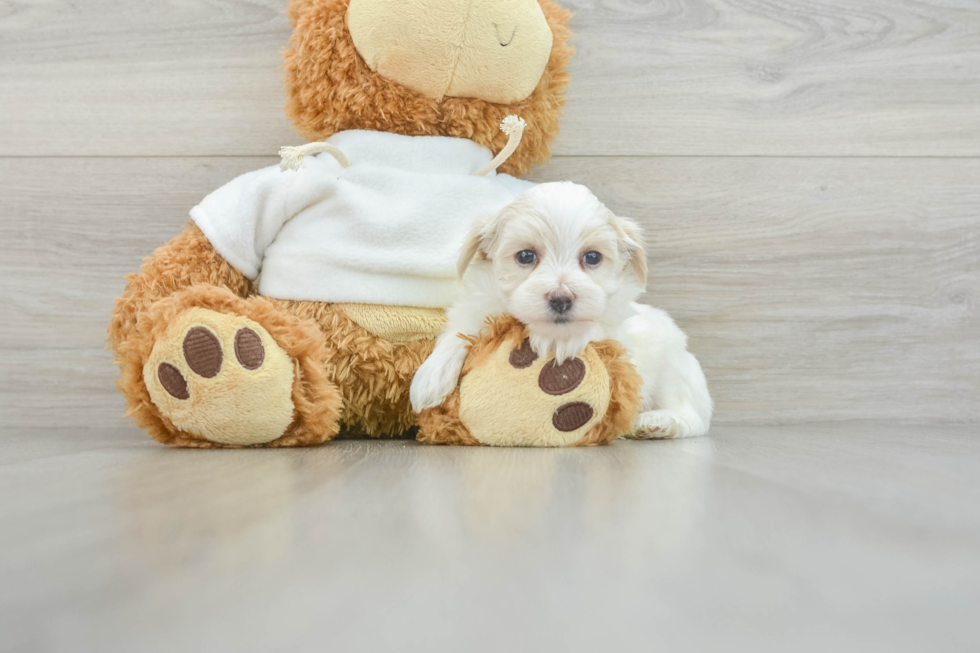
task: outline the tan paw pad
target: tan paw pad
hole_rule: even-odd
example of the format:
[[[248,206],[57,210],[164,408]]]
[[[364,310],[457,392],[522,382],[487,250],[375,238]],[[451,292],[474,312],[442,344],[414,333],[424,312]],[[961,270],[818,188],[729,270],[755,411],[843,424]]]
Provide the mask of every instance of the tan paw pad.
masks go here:
[[[483,444],[503,446],[569,446],[577,443],[603,419],[610,400],[610,379],[605,365],[591,346],[579,356],[558,365],[553,357],[542,359],[533,352],[528,339],[520,343],[505,340],[484,364],[464,376],[460,384],[460,420],[473,436]]]
[[[265,443],[280,437],[292,423],[294,416],[292,397],[293,367],[291,359],[260,325],[242,316],[195,308],[182,312],[155,345],[144,367],[143,376],[153,402],[162,414],[180,430],[213,442],[236,445]]]

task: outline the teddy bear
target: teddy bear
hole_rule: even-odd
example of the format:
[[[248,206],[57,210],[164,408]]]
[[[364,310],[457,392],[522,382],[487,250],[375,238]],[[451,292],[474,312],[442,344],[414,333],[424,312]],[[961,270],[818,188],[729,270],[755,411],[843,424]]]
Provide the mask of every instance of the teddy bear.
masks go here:
[[[458,388],[441,406],[414,415],[408,402],[411,377],[430,352],[458,288],[454,263],[468,229],[480,215],[496,212],[533,184],[518,177],[549,157],[569,79],[569,12],[550,0],[290,0],[289,19],[295,29],[285,56],[286,114],[309,144],[282,150],[282,164],[243,175],[210,194],[191,213],[192,222],[129,277],[114,310],[108,332],[129,414],[158,442],[184,447],[279,447],[322,444],[344,431],[374,436],[413,433],[424,443],[549,446],[602,444],[627,433],[639,407],[639,377],[618,343],[594,343],[579,357],[560,366],[531,352],[523,325],[507,315],[494,318],[471,346]]]

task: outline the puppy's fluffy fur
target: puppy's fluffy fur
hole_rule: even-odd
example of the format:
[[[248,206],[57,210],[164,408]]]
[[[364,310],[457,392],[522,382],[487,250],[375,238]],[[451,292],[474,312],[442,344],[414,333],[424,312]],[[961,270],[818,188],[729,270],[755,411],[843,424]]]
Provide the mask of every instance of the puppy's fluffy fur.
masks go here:
[[[647,268],[640,230],[633,221],[613,215],[587,188],[568,182],[542,184],[525,192],[499,214],[476,224],[461,254],[458,265],[464,288],[462,298],[447,311],[448,323],[433,352],[416,373],[411,386],[411,402],[416,411],[440,405],[457,384],[466,353],[466,343],[458,334],[476,336],[488,316],[509,313],[527,325],[532,347],[540,357],[553,352],[560,363],[581,353],[590,342],[614,338],[625,345],[643,380],[643,409],[634,426],[633,437],[658,438],[697,436],[707,433],[713,408],[703,371],[695,357],[687,351],[687,338],[666,312],[634,302],[646,287]]]

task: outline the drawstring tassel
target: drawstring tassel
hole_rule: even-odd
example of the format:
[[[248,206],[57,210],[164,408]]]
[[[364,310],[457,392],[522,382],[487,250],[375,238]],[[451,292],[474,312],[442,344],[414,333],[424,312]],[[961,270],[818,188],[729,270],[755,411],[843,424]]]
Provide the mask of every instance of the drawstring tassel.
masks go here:
[[[473,176],[484,176],[495,170],[500,166],[510,157],[520,144],[526,124],[524,120],[515,115],[511,115],[504,118],[500,126],[501,131],[508,135],[509,139],[506,145],[491,162],[476,172]]]
[[[282,161],[280,167],[281,171],[294,170],[298,170],[304,166],[304,158],[308,155],[314,155],[322,153],[329,153],[335,158],[342,168],[348,168],[350,165],[350,161],[340,149],[326,142],[316,142],[300,146],[290,147],[281,147],[280,154]]]

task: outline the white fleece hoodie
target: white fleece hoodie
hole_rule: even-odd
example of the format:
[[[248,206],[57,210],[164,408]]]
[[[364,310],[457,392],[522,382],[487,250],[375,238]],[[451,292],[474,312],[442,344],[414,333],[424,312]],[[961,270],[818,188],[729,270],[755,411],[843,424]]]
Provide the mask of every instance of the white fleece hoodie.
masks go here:
[[[190,214],[222,257],[250,279],[259,279],[259,292],[272,298],[446,308],[457,298],[456,260],[471,225],[479,216],[496,213],[533,184],[501,173],[476,178],[473,173],[491,161],[492,151],[467,139],[427,136],[412,136],[357,130],[337,133],[326,141],[344,152],[352,164],[345,170],[329,153],[307,158],[302,170],[281,172],[277,165],[242,175],[207,196]]]

